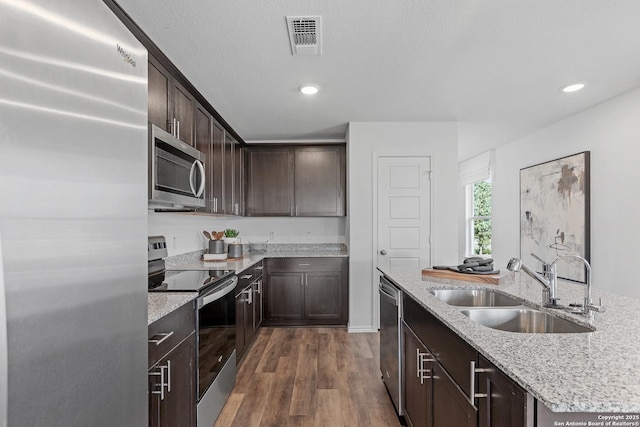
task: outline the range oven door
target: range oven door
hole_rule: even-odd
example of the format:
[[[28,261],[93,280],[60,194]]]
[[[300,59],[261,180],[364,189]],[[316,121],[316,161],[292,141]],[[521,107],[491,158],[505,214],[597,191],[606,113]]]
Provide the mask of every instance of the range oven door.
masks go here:
[[[198,311],[198,400],[200,401],[215,380],[227,361],[231,359],[235,369],[235,357],[232,358],[235,347],[236,332],[235,301],[235,289],[238,277],[234,276],[219,285],[213,287],[208,291],[203,292],[197,301]]]

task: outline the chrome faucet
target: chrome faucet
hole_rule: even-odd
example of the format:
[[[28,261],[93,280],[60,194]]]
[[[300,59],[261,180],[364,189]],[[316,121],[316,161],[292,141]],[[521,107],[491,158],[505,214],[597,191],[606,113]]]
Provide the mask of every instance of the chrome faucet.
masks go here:
[[[560,299],[557,296],[557,273],[556,264],[561,260],[569,258],[579,260],[584,264],[587,271],[586,276],[586,292],[583,305],[581,309],[570,308],[571,311],[589,314],[592,310],[600,313],[605,312],[605,307],[602,306],[601,299],[598,305],[593,303],[591,295],[591,267],[588,261],[583,257],[576,255],[565,255],[557,257],[550,265],[534,254],[530,254],[543,263],[543,274],[541,275],[529,267],[517,258],[511,258],[507,265],[508,270],[516,272],[522,270],[538,282],[543,286],[543,306],[553,308],[566,308],[556,302]]]
[[[588,261],[584,258],[580,256],[576,255],[564,255],[558,257],[552,264],[555,273],[555,265],[559,260],[570,258],[578,260],[582,262],[587,270],[586,275],[586,288],[584,302],[582,309],[575,310],[570,308],[571,311],[579,312],[586,315],[593,311],[601,313],[605,312],[606,310],[604,306],[602,306],[602,302],[601,297],[598,305],[593,303],[591,293],[591,267]]]
[[[553,264],[548,264],[538,257],[534,255],[534,257],[542,262],[543,266],[543,275],[540,274],[521,261],[521,259],[515,257],[510,259],[507,265],[508,270],[515,272],[523,271],[543,286],[543,307],[559,308],[563,307],[557,303],[557,276],[555,266],[555,260]]]

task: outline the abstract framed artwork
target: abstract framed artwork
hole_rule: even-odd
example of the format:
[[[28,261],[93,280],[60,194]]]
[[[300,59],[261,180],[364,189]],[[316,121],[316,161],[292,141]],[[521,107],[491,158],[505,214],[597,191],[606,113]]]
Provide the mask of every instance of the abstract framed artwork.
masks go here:
[[[520,256],[523,261],[533,267],[541,264],[532,254],[551,264],[558,256],[573,254],[581,256],[590,261],[590,152],[586,151],[529,167],[520,170]],[[586,282],[586,270],[583,264],[568,258],[566,262],[557,263],[558,277],[582,283]]]

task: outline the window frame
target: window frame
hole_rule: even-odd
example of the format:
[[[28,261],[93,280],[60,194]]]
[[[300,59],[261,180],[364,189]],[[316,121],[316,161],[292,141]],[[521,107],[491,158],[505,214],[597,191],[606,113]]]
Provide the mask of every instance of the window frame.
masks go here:
[[[491,220],[493,216],[474,216],[474,185],[480,182],[489,182],[491,185],[491,179],[485,179],[487,180],[477,181],[465,185],[465,257],[481,257],[490,258],[492,254],[474,254],[474,221],[479,220]],[[491,197],[491,204],[493,208],[493,197]],[[493,242],[493,231],[491,234],[491,239]]]

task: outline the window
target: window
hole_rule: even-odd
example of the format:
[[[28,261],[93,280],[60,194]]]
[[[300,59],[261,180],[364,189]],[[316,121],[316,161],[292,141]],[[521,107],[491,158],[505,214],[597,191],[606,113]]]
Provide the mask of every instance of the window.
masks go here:
[[[466,252],[468,256],[475,255],[491,255],[491,237],[492,233],[491,222],[491,184],[490,180],[471,183],[465,186],[466,192]]]

